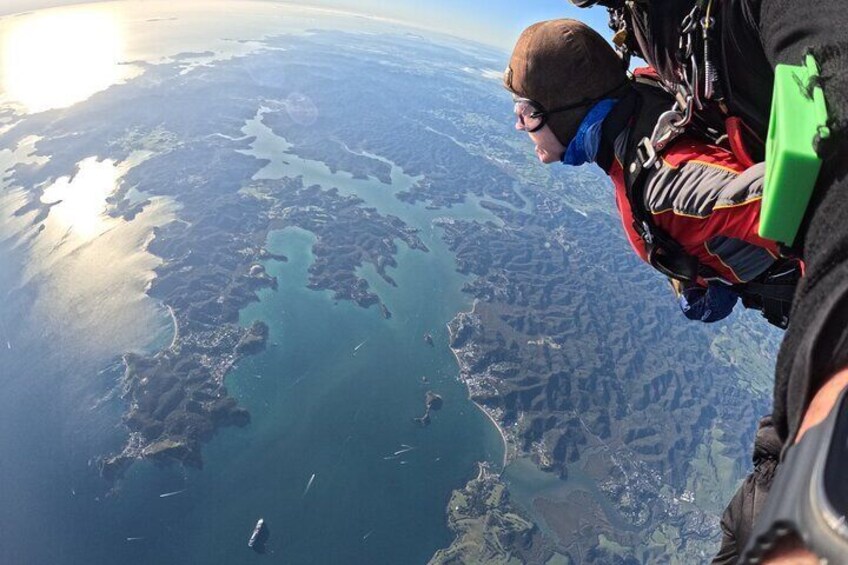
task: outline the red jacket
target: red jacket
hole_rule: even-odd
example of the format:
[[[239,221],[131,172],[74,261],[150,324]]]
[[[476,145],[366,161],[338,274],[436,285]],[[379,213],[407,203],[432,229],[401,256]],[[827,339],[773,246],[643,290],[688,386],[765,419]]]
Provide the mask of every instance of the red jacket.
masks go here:
[[[778,249],[776,243],[759,237],[758,228],[765,167],[761,163],[745,169],[729,150],[683,135],[663,151],[660,167],[649,174],[644,191],[644,207],[653,217],[654,223],[683,247],[685,251],[718,273],[721,278],[730,283],[748,282],[769,268],[777,257]],[[624,146],[629,129],[625,129],[616,141],[615,159],[607,172],[615,185],[616,201],[627,236],[636,253],[647,261],[644,243],[632,227],[633,219],[626,193],[622,162],[628,162],[620,152]]]

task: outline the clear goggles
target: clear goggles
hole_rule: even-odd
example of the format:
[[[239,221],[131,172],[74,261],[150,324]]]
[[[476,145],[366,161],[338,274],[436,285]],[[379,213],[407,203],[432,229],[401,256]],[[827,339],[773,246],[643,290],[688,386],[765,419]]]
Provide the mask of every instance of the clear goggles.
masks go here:
[[[575,103],[547,110],[540,104],[532,99],[519,97],[514,97],[514,110],[517,120],[516,125],[517,129],[531,133],[538,131],[544,127],[548,117],[553,114],[593,105],[611,95],[623,85],[619,85],[597,97],[585,99]]]

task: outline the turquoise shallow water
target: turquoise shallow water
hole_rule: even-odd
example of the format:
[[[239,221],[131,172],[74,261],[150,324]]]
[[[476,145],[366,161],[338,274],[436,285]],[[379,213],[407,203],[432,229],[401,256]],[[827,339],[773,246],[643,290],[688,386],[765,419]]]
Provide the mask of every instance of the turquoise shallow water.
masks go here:
[[[268,145],[272,164],[257,176],[272,178],[287,174],[304,174],[305,182],[339,187],[343,193],[355,193],[383,213],[395,213],[417,228],[431,253],[412,251],[401,245],[397,269],[391,273],[399,286],[389,287],[368,265],[361,270],[394,315],[385,321],[376,308],[365,310],[349,302],[333,300],[330,293],[306,289],[313,235],[299,230],[273,231],[267,243],[269,250],[287,255],[288,263],[266,262],[268,273],[278,278],[279,289],[262,291],[260,302],[247,307],[240,317],[245,326],[260,318],[270,326],[269,347],[261,354],[246,360],[228,377],[228,388],[253,415],[252,425],[242,430],[226,430],[207,450],[207,468],[222,467],[226,493],[196,501],[187,518],[204,524],[200,534],[184,543],[185,548],[205,562],[229,563],[245,558],[244,540],[256,518],[265,517],[271,535],[266,550],[290,563],[422,563],[450,541],[444,514],[450,490],[465,483],[479,460],[499,461],[503,454],[499,435],[466,397],[466,389],[456,380],[457,366],[447,346],[446,322],[469,303],[460,291],[464,278],[456,273],[453,258],[429,222],[439,214],[399,202],[392,194],[414,181],[393,167],[392,186],[330,173],[322,164],[285,155],[285,166],[280,159],[285,143],[265,128],[249,132]],[[428,429],[411,421],[424,411],[424,393],[432,388],[446,400]],[[221,491],[221,479],[207,472],[191,475],[199,490]],[[470,205],[451,213],[485,215],[483,211]],[[437,346],[431,349],[422,338],[429,331]]]
[[[393,276],[399,287],[388,286],[367,267],[362,270],[394,315],[385,321],[376,308],[365,310],[349,302],[334,301],[330,293],[306,289],[313,235],[299,230],[277,231],[269,236],[268,249],[289,256],[288,263],[266,262],[268,273],[278,278],[280,288],[261,292],[261,301],[246,308],[241,317],[243,325],[260,318],[270,326],[269,347],[262,354],[246,359],[227,379],[230,390],[254,417],[248,428],[225,430],[206,451],[207,469],[167,486],[168,491],[190,486],[185,495],[185,520],[203,525],[179,546],[203,563],[228,563],[253,557],[243,545],[255,518],[265,517],[271,534],[266,551],[291,563],[422,563],[451,540],[443,517],[450,490],[463,484],[474,471],[475,460],[499,461],[503,454],[499,435],[466,397],[466,390],[456,379],[457,366],[447,346],[446,322],[469,301],[460,291],[463,278],[456,273],[453,259],[429,223],[437,213],[399,203],[390,193],[406,184],[398,170],[392,188],[373,181],[353,181],[341,175],[320,179],[346,185],[343,190],[356,193],[381,210],[397,213],[421,229],[430,254],[401,248]],[[411,421],[422,413],[424,394],[429,388],[439,392],[446,401],[428,429]],[[436,347],[431,349],[422,339],[426,332],[432,333]]]

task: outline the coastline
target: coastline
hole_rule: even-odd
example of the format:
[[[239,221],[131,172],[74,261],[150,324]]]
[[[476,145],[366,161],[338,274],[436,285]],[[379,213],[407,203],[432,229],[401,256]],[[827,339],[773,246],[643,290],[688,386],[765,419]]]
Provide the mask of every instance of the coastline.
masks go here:
[[[509,462],[509,442],[502,427],[490,413],[480,404],[471,399],[469,390],[469,400],[488,418],[498,431],[502,440],[504,448],[504,452],[501,471],[499,474],[502,474]]]
[[[510,443],[503,428],[493,415],[488,412],[484,406],[474,401],[471,395],[471,390],[465,380],[460,379],[466,387],[467,397],[489,420],[497,430],[501,437],[503,445],[503,456],[500,474],[502,474],[509,462]],[[449,346],[448,346],[454,357],[461,375],[463,371],[463,365],[456,350]],[[479,300],[475,299],[472,304],[471,309],[467,312],[474,315],[478,301]],[[446,325],[450,339],[454,339],[448,322]]]

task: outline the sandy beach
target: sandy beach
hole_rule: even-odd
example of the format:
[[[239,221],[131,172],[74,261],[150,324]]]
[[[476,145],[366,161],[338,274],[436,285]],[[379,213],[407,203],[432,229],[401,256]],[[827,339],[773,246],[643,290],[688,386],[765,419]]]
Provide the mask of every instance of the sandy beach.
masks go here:
[[[471,400],[474,404],[489,419],[496,428],[501,436],[504,447],[504,453],[501,472],[503,472],[509,461],[510,444],[502,427],[490,413],[481,405]],[[470,400],[470,393],[469,398]]]
[[[170,305],[165,305],[172,319],[173,325],[173,330],[174,334],[170,346],[169,344],[169,349],[174,349],[176,345],[179,338],[179,327],[178,323],[177,318],[173,309]]]

